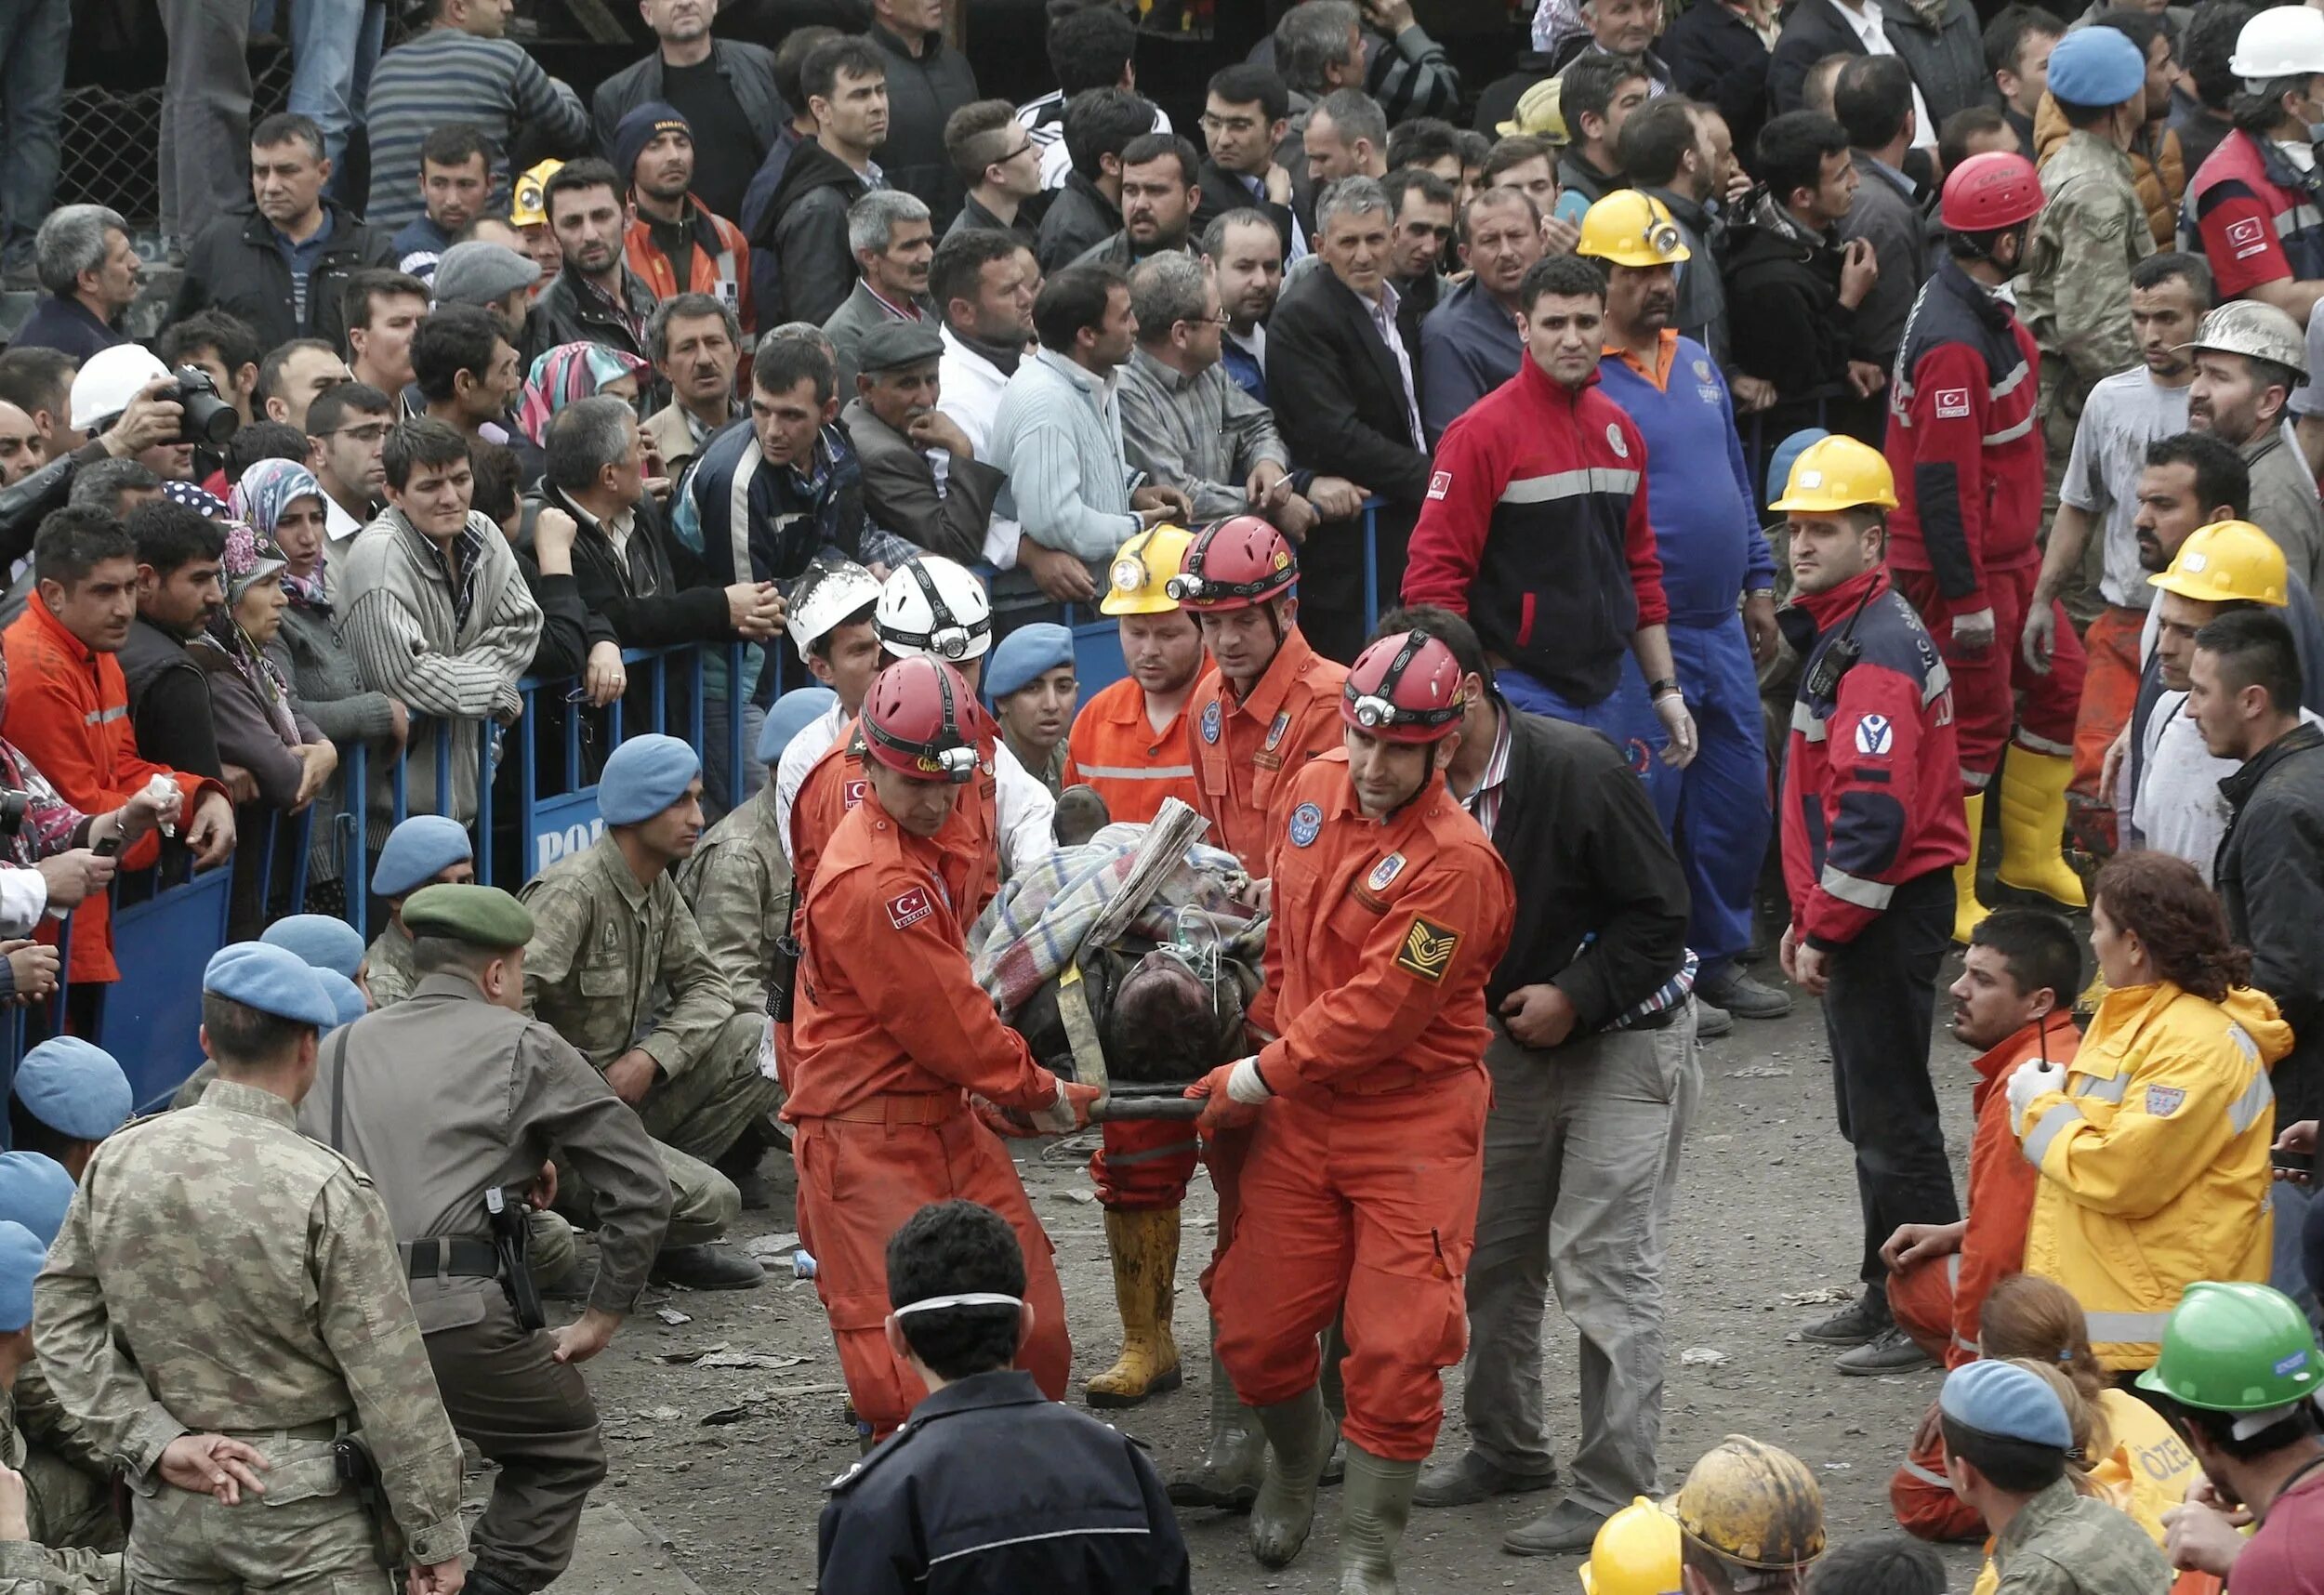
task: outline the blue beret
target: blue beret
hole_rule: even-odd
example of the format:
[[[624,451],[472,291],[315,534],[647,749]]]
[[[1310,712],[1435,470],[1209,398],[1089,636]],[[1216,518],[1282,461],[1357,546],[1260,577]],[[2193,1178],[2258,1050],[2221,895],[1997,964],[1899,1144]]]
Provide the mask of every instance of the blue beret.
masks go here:
[[[119,1063],[109,1052],[81,1038],[66,1035],[42,1042],[24,1054],[14,1078],[13,1092],[35,1119],[61,1134],[80,1140],[101,1140],[125,1123],[134,1110],[133,1091]]]
[[[680,800],[701,769],[699,757],[684,741],[667,734],[651,733],[631,738],[619,745],[606,761],[599,780],[598,801],[601,816],[607,824],[635,824],[654,817]]]
[[[337,1027],[337,1007],[313,970],[288,950],[257,942],[231,944],[212,956],[205,969],[202,990],[265,1013],[325,1031]]]
[[[45,1246],[52,1244],[76,1191],[75,1182],[62,1165],[41,1153],[26,1151],[0,1153],[0,1219],[28,1228]]]
[[[1952,1371],[1944,1381],[1940,1396],[1941,1411],[1955,1421],[1985,1434],[2067,1451],[2074,1444],[2068,1418],[2056,1391],[2039,1375],[2007,1361],[1980,1359]]]
[[[1784,497],[1791,470],[1800,455],[1813,444],[1831,435],[1826,428],[1809,428],[1789,434],[1779,442],[1770,455],[1767,472],[1765,502],[1770,502]]]
[[[264,943],[284,948],[297,956],[311,968],[329,970],[350,979],[362,963],[366,950],[363,937],[347,921],[333,916],[303,914],[287,916],[267,928],[260,939]]]
[[[37,1235],[24,1226],[13,1221],[0,1221],[0,1333],[10,1333],[29,1327],[33,1318],[33,1283],[45,1264],[46,1248]]]
[[[2050,58],[2048,85],[2053,99],[2081,107],[2109,107],[2119,105],[2143,91],[2147,72],[2144,51],[2125,34],[2105,25],[2078,28],[2058,41]]]
[[[337,1024],[344,1025],[363,1017],[369,1011],[369,1005],[362,991],[351,979],[338,973],[336,969],[317,968],[311,970],[333,1001],[337,1013]]]
[[[835,692],[823,686],[796,688],[776,700],[767,712],[756,752],[760,764],[777,765],[791,740],[809,724],[827,711],[838,701]]]
[[[385,898],[405,896],[455,864],[473,862],[472,847],[467,832],[458,823],[441,815],[419,815],[407,818],[393,828],[379,854],[372,880],[372,891]]]
[[[1056,667],[1074,665],[1073,633],[1064,626],[1054,623],[1037,623],[1013,629],[994,647],[984,669],[983,683],[989,700],[995,702],[1030,684],[1042,674]]]

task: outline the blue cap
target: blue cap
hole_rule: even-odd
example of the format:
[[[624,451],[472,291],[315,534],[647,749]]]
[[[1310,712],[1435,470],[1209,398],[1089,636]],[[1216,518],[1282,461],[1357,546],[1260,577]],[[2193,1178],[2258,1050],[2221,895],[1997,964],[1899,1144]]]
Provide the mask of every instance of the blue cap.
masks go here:
[[[472,845],[465,828],[450,818],[438,815],[416,815],[394,826],[380,852],[372,879],[372,890],[382,897],[398,898],[405,896],[455,864],[473,862]]]
[[[13,1333],[30,1326],[33,1318],[33,1283],[46,1262],[46,1247],[37,1235],[22,1224],[12,1221],[0,1221],[0,1333]]]
[[[760,763],[771,766],[778,764],[786,748],[800,731],[825,713],[838,701],[833,690],[819,685],[795,689],[777,699],[768,710],[758,744],[757,756]]]
[[[348,922],[334,916],[301,914],[284,917],[267,928],[259,941],[293,952],[311,968],[332,971],[350,979],[361,965],[366,950],[363,939]]]
[[[700,759],[692,747],[679,738],[657,732],[633,737],[620,745],[607,759],[599,779],[598,802],[601,816],[607,824],[631,824],[648,820],[680,801],[701,770]]]
[[[2102,25],[2076,29],[2058,41],[2050,57],[2048,85],[2052,96],[2059,101],[2080,107],[2109,107],[2119,105],[2143,91],[2146,77],[2145,52],[2124,33]]]
[[[76,1183],[62,1165],[41,1153],[21,1150],[0,1153],[0,1219],[21,1225],[39,1238],[44,1246],[52,1244],[73,1197]]]
[[[203,991],[266,1013],[324,1032],[337,1026],[338,1009],[313,969],[287,950],[259,942],[231,944],[212,956],[205,970]]]
[[[1769,458],[1765,502],[1772,502],[1785,496],[1792,468],[1801,454],[1813,444],[1831,435],[1826,428],[1809,428],[1789,434],[1777,444]]]
[[[337,1009],[338,1024],[345,1025],[365,1016],[369,1010],[369,1005],[362,991],[352,980],[331,969],[314,968],[312,971],[332,999]]]
[[[1957,1422],[1987,1435],[2065,1451],[2072,1449],[2073,1440],[2067,1412],[2055,1391],[2038,1374],[2008,1361],[1988,1359],[1970,1363],[1948,1374],[1940,1392],[1940,1410]]]
[[[989,700],[996,701],[1026,686],[1050,669],[1074,665],[1073,633],[1065,626],[1055,623],[1037,623],[1013,629],[995,645],[985,664],[982,681]]]
[[[113,1055],[79,1037],[65,1035],[45,1041],[26,1051],[14,1076],[13,1092],[35,1119],[64,1136],[90,1141],[101,1140],[125,1123],[134,1110],[133,1090]]]

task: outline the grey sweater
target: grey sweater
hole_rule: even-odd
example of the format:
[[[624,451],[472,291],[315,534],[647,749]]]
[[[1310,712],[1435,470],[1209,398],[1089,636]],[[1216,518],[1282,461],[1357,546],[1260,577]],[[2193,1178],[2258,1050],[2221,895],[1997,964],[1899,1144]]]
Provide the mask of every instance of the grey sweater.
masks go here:
[[[346,768],[355,745],[372,742],[374,758],[386,756],[392,722],[390,694],[366,689],[341,634],[343,613],[336,608],[328,616],[296,602],[284,611],[280,630],[266,652],[291,682],[299,708],[338,748],[341,763],[316,799],[316,820],[310,854],[310,877],[316,881],[338,880],[345,876],[337,817],[346,809]],[[361,860],[352,874],[363,875]]]

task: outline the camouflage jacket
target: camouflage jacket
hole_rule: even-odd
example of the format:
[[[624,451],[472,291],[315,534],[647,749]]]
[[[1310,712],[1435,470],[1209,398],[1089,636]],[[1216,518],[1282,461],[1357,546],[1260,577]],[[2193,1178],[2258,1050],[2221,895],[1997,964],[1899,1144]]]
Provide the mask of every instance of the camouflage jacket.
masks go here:
[[[367,948],[362,969],[372,1009],[376,1011],[409,997],[418,979],[413,962],[414,940],[391,922],[384,927]]]
[[[29,1547],[0,1545],[0,1595],[29,1595],[54,1588],[76,1591],[89,1590],[116,1595],[125,1588],[120,1554],[102,1554],[95,1549],[59,1547],[55,1543],[65,1536],[65,1527],[41,1488],[46,1476],[39,1468],[27,1467],[29,1443],[20,1420],[14,1391],[0,1391],[0,1461],[24,1474]],[[7,1553],[11,1550],[32,1550],[48,1563],[35,1571],[30,1559],[20,1555],[12,1564]],[[37,1364],[27,1364],[19,1376],[19,1385]]]
[[[430,1564],[461,1555],[468,1540],[459,1512],[462,1454],[437,1391],[387,1210],[366,1178],[347,1160],[298,1134],[289,1101],[249,1084],[218,1079],[195,1106],[128,1126],[99,1147],[35,1287],[35,1345],[58,1397],[100,1451],[117,1460],[140,1492],[162,1487],[156,1466],[167,1443],[189,1431],[219,1431],[240,1436],[342,1423],[360,1430],[377,1460],[381,1492],[416,1562]]]
[[[2030,1499],[1994,1543],[1990,1555],[1998,1578],[1995,1595],[2160,1595],[2172,1582],[2172,1569],[2150,1536],[2135,1521],[2106,1502],[2079,1495],[2069,1480],[2061,1479]]]
[[[2072,425],[2096,381],[2139,363],[2140,350],[2129,310],[2129,272],[2156,247],[2127,154],[2108,140],[2088,131],[2075,130],[2040,168],[2047,202],[2028,235],[2026,263],[2017,286],[2017,311],[2040,350],[2041,414],[2046,424],[2070,446]]]
[[[774,784],[771,781],[756,796],[726,815],[702,837],[693,856],[677,871],[680,888],[691,906],[705,945],[728,982],[738,1011],[763,1011],[766,1007],[766,983],[773,937],[788,917],[793,875],[778,836]]]
[[[555,1029],[601,1072],[633,1047],[651,1055],[665,1076],[677,1077],[702,1058],[736,1009],[732,994],[679,890],[666,875],[640,885],[609,833],[585,852],[565,856],[527,884],[521,894],[535,917],[535,934],[526,950],[524,975],[528,1012]]]

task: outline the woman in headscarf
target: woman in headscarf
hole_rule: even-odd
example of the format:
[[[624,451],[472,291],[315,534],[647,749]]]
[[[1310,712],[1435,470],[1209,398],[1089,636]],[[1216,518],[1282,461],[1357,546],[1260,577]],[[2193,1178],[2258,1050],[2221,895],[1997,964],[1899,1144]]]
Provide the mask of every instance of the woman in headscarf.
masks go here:
[[[595,343],[576,342],[555,346],[535,358],[522,389],[518,410],[518,427],[535,446],[545,448],[548,425],[555,414],[575,401],[601,394],[624,398],[635,405],[642,384],[651,379],[651,363],[636,355]]]

